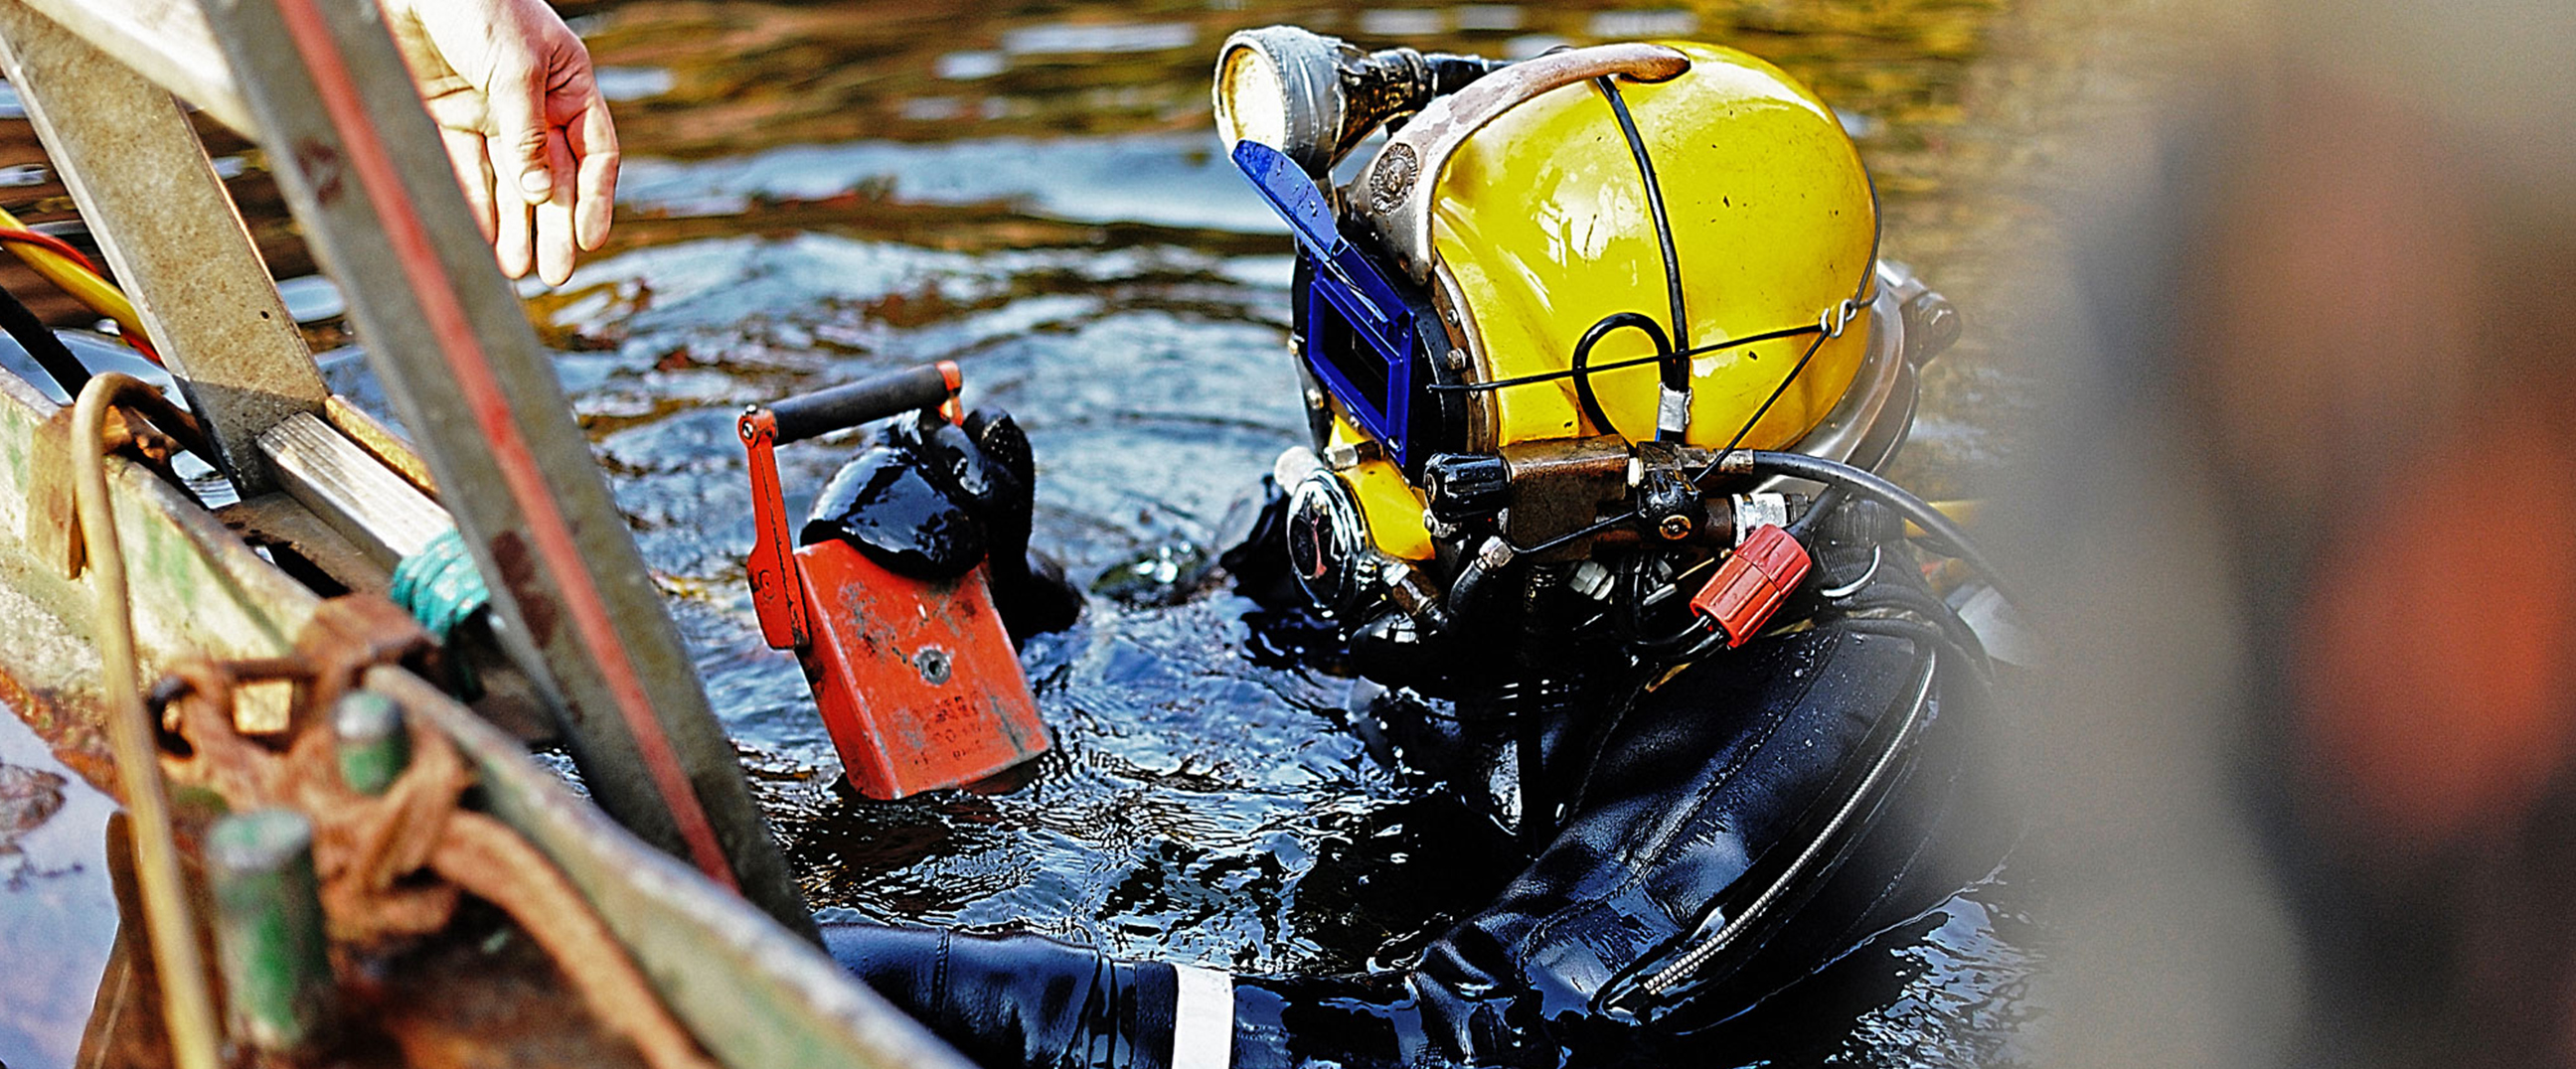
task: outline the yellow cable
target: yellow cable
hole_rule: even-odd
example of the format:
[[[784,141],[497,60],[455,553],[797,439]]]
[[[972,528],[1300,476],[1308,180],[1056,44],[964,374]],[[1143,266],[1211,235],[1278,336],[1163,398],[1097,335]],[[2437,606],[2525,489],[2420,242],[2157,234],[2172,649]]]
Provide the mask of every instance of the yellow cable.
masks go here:
[[[112,320],[129,336],[150,341],[137,311],[123,293],[102,278],[55,251],[19,242],[5,242],[7,249],[40,275],[100,315]],[[0,209],[0,225],[21,230],[30,229],[8,212]]]

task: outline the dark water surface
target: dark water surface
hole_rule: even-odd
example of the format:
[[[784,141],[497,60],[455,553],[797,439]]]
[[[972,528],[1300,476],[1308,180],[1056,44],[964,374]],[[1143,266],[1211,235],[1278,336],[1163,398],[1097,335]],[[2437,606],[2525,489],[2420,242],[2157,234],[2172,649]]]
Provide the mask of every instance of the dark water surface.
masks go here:
[[[592,7],[581,23],[622,104],[628,162],[616,247],[533,304],[630,517],[817,906],[832,916],[1051,933],[1116,952],[1260,972],[1394,967],[1510,876],[1507,850],[1482,824],[1368,750],[1346,727],[1348,680],[1246,654],[1248,602],[1196,582],[1235,505],[1303,427],[1284,348],[1290,259],[1282,231],[1218,154],[1207,120],[1206,70],[1226,30],[1289,20],[1363,40],[1518,54],[1610,36],[1689,33],[1742,45],[1812,80],[1858,133],[1888,204],[1888,249],[1942,286],[1945,254],[1974,241],[1980,208],[1952,192],[1967,93],[1997,14],[1993,3],[1757,4],[1729,10],[1621,12],[1549,4],[1384,10],[1249,3],[1030,6],[636,3]],[[745,403],[942,357],[964,366],[970,402],[1008,407],[1031,433],[1040,467],[1036,544],[1106,589],[1074,631],[1034,642],[1025,659],[1057,745],[1033,783],[1009,793],[871,804],[831,790],[838,766],[793,659],[760,643],[739,559],[753,537],[732,416]],[[1767,1009],[1735,1062],[1907,1064],[2015,1061],[2032,940],[2001,877],[1848,955],[1811,991]],[[2007,455],[2012,379],[1975,335],[1937,373],[1907,477],[1938,493],[1973,485],[1977,468]],[[796,514],[848,451],[827,441],[781,450],[782,473]]]

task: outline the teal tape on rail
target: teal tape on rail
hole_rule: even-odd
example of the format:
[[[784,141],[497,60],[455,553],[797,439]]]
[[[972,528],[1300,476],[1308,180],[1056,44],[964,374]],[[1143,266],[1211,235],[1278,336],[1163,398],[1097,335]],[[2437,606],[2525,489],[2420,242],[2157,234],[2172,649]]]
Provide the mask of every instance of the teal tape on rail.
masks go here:
[[[442,644],[448,641],[453,630],[489,603],[489,593],[457,530],[451,528],[431,541],[421,552],[400,560],[393,574],[388,596],[423,625]]]
[[[430,541],[419,553],[404,558],[396,565],[388,592],[389,598],[410,614],[443,646],[449,646],[454,631],[490,603],[488,590],[458,531],[452,528]],[[453,690],[462,699],[472,701],[482,694],[481,682],[461,657],[447,657]]]

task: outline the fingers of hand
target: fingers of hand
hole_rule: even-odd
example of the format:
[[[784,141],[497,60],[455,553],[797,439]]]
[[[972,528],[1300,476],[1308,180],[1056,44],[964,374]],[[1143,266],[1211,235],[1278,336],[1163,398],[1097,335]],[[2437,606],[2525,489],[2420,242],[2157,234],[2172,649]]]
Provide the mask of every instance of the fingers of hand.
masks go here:
[[[547,201],[534,207],[536,267],[541,278],[549,285],[560,285],[569,278],[576,257],[575,186],[570,176],[573,166],[571,152],[564,134],[559,130],[546,138],[550,170],[559,176]]]
[[[533,261],[533,205],[505,191],[497,191],[492,198],[496,212],[494,244],[496,260],[502,271],[512,279],[527,275]],[[499,139],[487,141],[495,174],[516,174],[516,157],[514,152]]]
[[[477,133],[442,128],[441,136],[468,206],[484,239],[488,242],[496,239],[493,178],[484,138]]]
[[[582,250],[596,250],[604,243],[611,224],[620,157],[616,136],[605,101],[598,98],[594,89],[589,106],[565,131],[571,151],[578,159],[575,234]]]
[[[580,250],[600,248],[610,228],[619,161],[615,130],[596,85],[587,50],[544,0],[384,0],[396,33],[434,115],[468,205],[504,273],[521,278],[533,268],[551,284],[565,281]]]
[[[552,197],[557,178],[547,159],[546,72],[542,67],[521,62],[497,70],[487,88],[487,103],[492,124],[493,166],[504,185],[517,190],[526,205],[540,204]]]

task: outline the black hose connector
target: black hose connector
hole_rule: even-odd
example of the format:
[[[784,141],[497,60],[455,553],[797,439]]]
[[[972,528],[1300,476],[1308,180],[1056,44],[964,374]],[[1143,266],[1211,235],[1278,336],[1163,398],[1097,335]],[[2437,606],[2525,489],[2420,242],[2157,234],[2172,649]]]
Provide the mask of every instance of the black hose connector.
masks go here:
[[[1509,566],[1516,554],[1508,542],[1499,536],[1488,538],[1477,553],[1457,575],[1446,598],[1448,608],[1453,618],[1470,618],[1478,615],[1477,608],[1488,584],[1496,573]]]
[[[1956,523],[1920,498],[1876,474],[1849,464],[1800,453],[1757,450],[1748,453],[1754,473],[1791,476],[1846,488],[1891,506],[1984,576],[2000,594],[2017,607],[2029,605]]]
[[[1508,463],[1498,454],[1435,454],[1424,462],[1422,482],[1428,501],[1428,510],[1439,520],[1453,524],[1491,517],[1510,504],[1511,475]]]

